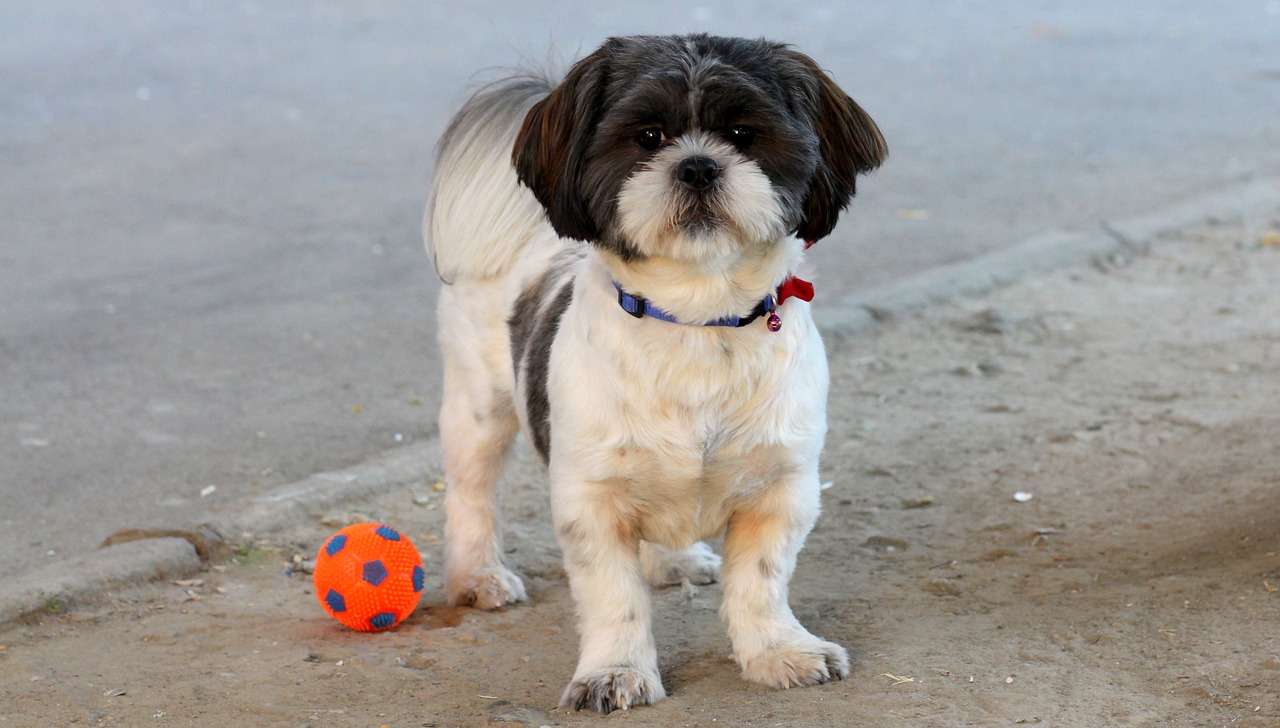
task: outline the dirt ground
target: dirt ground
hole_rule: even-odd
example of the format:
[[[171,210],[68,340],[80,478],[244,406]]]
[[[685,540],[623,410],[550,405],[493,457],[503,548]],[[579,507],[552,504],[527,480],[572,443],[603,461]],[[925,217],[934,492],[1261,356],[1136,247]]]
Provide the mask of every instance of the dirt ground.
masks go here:
[[[0,725],[471,726],[475,725],[798,726],[866,725],[975,726],[1280,726],[1280,269],[1280,215],[1262,228],[1221,222],[1166,240],[1128,265],[1059,272],[886,324],[879,334],[828,342],[834,376],[823,514],[802,555],[791,593],[796,615],[815,633],[848,646],[855,664],[850,679],[814,688],[777,692],[739,680],[718,615],[718,586],[658,592],[656,631],[668,701],[604,717],[554,708],[576,661],[572,606],[548,519],[543,475],[523,448],[506,481],[509,561],[525,576],[532,603],[491,614],[441,607],[441,496],[429,481],[246,545],[232,562],[213,567],[195,583],[162,582],[54,612],[0,634]],[[310,557],[327,534],[350,520],[388,520],[419,544],[432,579],[419,612],[392,632],[370,635],[345,631],[319,611],[308,576],[285,569],[295,552]]]

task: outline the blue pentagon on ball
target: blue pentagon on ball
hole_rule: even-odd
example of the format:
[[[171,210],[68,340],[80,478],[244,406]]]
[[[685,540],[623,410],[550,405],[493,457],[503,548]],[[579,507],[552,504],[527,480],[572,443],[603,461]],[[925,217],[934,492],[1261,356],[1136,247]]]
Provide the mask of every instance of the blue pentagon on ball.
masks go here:
[[[388,575],[387,570],[380,560],[375,560],[364,563],[362,571],[362,578],[364,582],[376,587],[382,584]]]

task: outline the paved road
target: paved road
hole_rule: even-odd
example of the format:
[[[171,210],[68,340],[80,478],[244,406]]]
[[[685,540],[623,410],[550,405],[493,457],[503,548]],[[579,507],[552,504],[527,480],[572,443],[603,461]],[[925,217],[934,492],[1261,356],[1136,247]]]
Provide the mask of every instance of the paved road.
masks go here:
[[[887,167],[863,183],[854,214],[816,251],[822,295],[847,292],[999,248],[1041,231],[1130,215],[1280,167],[1280,0],[1124,4],[1087,0],[1071,2],[691,3],[515,2],[75,2],[8,0],[0,6],[0,517],[7,544],[0,578],[89,548],[120,527],[196,522],[210,504],[362,459],[389,446],[433,435],[437,382],[431,303],[436,283],[420,249],[418,224],[434,140],[478,68],[576,56],[610,34],[700,30],[788,39],[818,58],[879,122],[893,150]]]

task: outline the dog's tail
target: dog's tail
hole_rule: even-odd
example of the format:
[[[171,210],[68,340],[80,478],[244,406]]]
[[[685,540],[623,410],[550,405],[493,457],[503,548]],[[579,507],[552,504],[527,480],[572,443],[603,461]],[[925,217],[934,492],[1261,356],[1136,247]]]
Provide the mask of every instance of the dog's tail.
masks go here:
[[[424,240],[439,276],[446,284],[465,279],[486,279],[502,275],[518,260],[524,250],[552,231],[539,204],[528,189],[519,184],[511,159],[516,136],[530,107],[550,92],[554,83],[541,75],[526,74],[506,78],[479,89],[453,117],[437,147],[435,170],[423,224]]]

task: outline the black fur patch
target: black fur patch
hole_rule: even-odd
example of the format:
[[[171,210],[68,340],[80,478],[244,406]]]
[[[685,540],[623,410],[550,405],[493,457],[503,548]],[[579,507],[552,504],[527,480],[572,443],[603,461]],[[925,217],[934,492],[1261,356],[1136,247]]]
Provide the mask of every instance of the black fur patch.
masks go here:
[[[514,372],[518,383],[523,380],[526,412],[533,445],[545,463],[549,461],[551,437],[549,419],[548,375],[550,351],[561,319],[571,300],[573,291],[573,277],[564,275],[562,268],[554,266],[518,297],[508,321]]]

